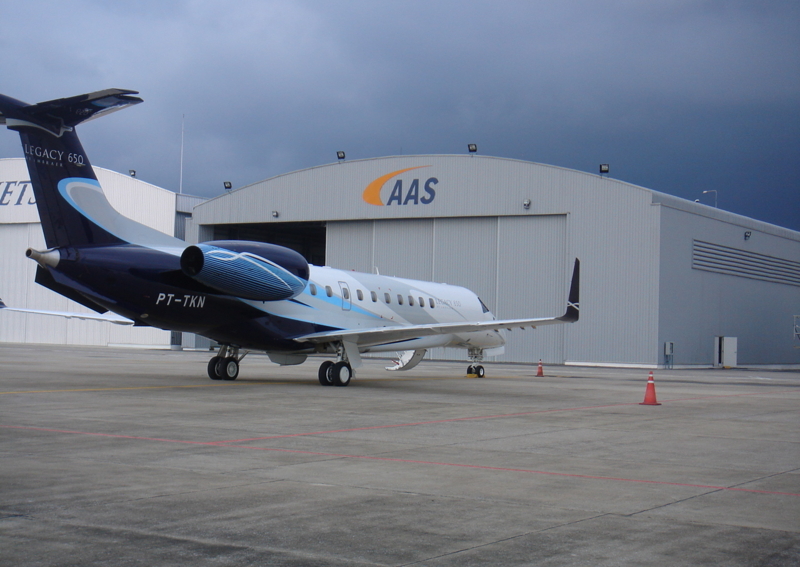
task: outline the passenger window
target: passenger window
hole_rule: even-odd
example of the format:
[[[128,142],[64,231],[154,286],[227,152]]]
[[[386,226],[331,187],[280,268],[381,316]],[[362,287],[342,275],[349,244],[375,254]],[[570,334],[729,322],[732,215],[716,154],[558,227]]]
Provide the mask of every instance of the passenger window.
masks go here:
[[[399,294],[397,294],[398,303],[399,305],[403,305],[403,296]]]
[[[425,302],[424,304],[424,299],[421,297],[419,297],[419,304],[421,308],[424,308]]]
[[[325,286],[326,294],[328,297],[332,297],[333,294],[330,286]]]
[[[310,291],[311,295],[316,295],[317,293],[317,289],[315,284],[311,283],[309,287],[310,287]]]
[[[429,302],[430,308],[434,308],[435,306],[434,300],[433,298],[429,298]]]
[[[342,287],[342,293],[343,299],[348,300],[350,299],[350,296],[348,288],[344,287],[343,289]]]
[[[409,303],[410,304],[408,305],[413,307],[415,305],[413,296],[408,296]]]
[[[391,302],[391,298],[389,293],[385,293],[384,296],[385,296],[385,300],[386,304],[390,304]]]
[[[373,291],[370,292],[371,296],[373,302],[377,302],[377,293]]]
[[[362,290],[358,289],[357,292],[357,297],[359,301],[363,301],[364,296],[363,295]]]

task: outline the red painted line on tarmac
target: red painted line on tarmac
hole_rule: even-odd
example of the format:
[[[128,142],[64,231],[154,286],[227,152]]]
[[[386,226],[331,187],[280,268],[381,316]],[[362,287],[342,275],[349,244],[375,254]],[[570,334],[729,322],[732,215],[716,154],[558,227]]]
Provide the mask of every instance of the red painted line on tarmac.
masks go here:
[[[211,442],[188,441],[163,438],[158,438],[139,436],[132,436],[126,435],[90,432],[71,430],[67,430],[26,426],[0,425],[0,428],[36,431],[55,433],[71,434],[112,438],[137,440],[154,441],[173,443],[199,445],[217,445],[217,443]]]
[[[297,437],[374,430],[381,429],[407,427],[458,422],[476,420],[500,419],[555,412],[582,411],[594,409],[643,405],[638,402],[623,403],[567,408],[558,408],[503,414],[455,418],[395,424],[310,432],[268,436],[229,440],[218,441],[217,444],[240,443],[255,441]],[[747,396],[755,396],[779,393],[798,390],[784,390],[777,392],[764,392],[720,395],[662,400],[665,403],[720,398],[725,398]]]
[[[276,439],[305,436],[331,434],[392,428],[409,427],[434,424],[438,424],[477,420],[483,420],[509,418],[537,414],[555,412],[574,411],[603,408],[637,405],[640,404],[633,402],[625,403],[569,408],[558,408],[515,413],[480,416],[474,416],[396,424],[371,426],[355,428],[299,433],[231,440],[219,441],[218,444],[239,443],[252,441]]]
[[[383,457],[327,453],[277,448],[263,448],[247,446],[223,445],[227,447],[277,452],[282,452],[353,459],[369,460],[453,467],[505,472],[514,472],[585,479],[660,485],[675,486],[727,491],[734,491],[764,494],[800,497],[800,493],[792,493],[731,487],[662,481],[599,476],[515,468],[496,467],[479,465],[417,460]]]
[[[635,479],[545,471],[530,469],[499,467],[469,464],[418,460],[362,455],[356,455],[278,448],[269,448],[227,444],[216,442],[203,442],[101,433],[23,426],[0,425],[0,428],[93,436],[124,439],[222,447],[237,449],[327,457],[365,460],[434,466],[453,467],[480,470],[503,472],[511,472],[581,479],[685,487],[709,490],[730,491],[772,495],[800,497],[800,493],[793,493],[731,487],[639,479]]]

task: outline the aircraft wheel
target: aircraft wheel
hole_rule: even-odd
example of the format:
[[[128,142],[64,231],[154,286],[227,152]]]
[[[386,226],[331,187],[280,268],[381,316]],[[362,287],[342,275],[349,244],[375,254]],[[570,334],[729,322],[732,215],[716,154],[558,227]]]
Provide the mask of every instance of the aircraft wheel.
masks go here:
[[[330,369],[330,375],[334,385],[343,387],[349,385],[352,375],[352,370],[349,364],[343,361],[341,361],[334,364]]]
[[[320,365],[318,373],[318,378],[321,385],[326,386],[332,385],[332,381],[330,377],[330,370],[333,365],[333,361],[327,360]]]
[[[225,380],[232,381],[238,377],[239,371],[239,363],[233,358],[223,358],[218,361],[215,369],[220,378]]]
[[[474,368],[474,371],[478,378],[484,378],[485,376],[485,370],[483,366],[479,365]]]
[[[467,369],[467,372],[466,372],[469,377],[469,375],[473,375],[475,374],[475,370],[474,366],[470,365]]]
[[[207,369],[208,375],[212,380],[222,380],[222,375],[218,374],[216,368],[217,364],[220,360],[220,357],[216,356],[209,360]]]

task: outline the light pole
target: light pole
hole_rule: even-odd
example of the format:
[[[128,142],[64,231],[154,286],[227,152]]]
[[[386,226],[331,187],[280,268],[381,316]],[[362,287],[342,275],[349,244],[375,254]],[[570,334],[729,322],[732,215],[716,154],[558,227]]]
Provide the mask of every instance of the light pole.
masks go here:
[[[717,208],[717,197],[718,193],[717,190],[705,190],[704,189],[703,194],[712,193],[714,193],[715,198],[715,202],[714,207]]]

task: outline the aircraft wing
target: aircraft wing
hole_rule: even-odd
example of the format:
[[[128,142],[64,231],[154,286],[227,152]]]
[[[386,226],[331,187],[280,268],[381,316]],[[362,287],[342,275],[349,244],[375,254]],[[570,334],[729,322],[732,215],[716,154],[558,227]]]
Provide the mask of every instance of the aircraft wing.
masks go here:
[[[456,334],[488,330],[492,331],[497,330],[529,327],[534,328],[545,325],[574,322],[562,315],[562,317],[523,319],[484,321],[480,322],[464,322],[372,328],[360,329],[339,330],[310,334],[293,339],[299,342],[325,343],[336,341],[346,341],[355,343],[359,346],[370,346],[393,343],[428,336],[446,334]]]
[[[91,320],[108,322],[121,325],[133,325],[135,322],[112,312],[108,312],[104,314],[53,311],[28,309],[9,307],[0,299],[0,309],[12,312],[30,313],[47,315],[84,320]]]
[[[576,322],[579,318],[579,282],[580,262],[576,258],[570,289],[566,312],[562,316],[556,317],[463,322],[369,328],[363,329],[348,329],[329,331],[297,337],[293,340],[300,342],[326,343],[336,341],[346,341],[362,347],[393,343],[428,336],[446,334],[458,334],[485,330],[494,331],[504,329],[522,328]]]

